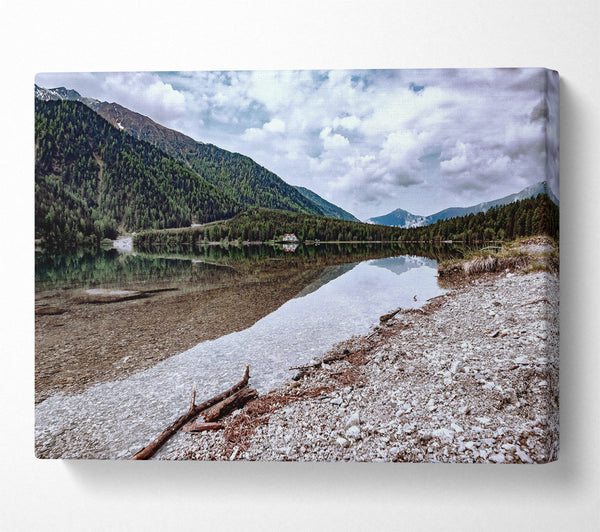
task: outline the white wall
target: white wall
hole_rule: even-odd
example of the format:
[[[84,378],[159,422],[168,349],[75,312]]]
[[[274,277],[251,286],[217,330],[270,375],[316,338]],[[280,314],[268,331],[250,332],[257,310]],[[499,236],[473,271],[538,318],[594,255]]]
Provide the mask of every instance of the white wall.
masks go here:
[[[236,525],[245,530],[388,530],[599,530],[599,420],[598,277],[594,275],[599,246],[594,228],[598,226],[599,73],[598,2],[590,0],[553,1],[416,0],[412,2],[303,0],[290,2],[249,1],[193,2],[151,0],[144,2],[105,0],[83,10],[84,2],[60,0],[44,2],[2,2],[1,22],[2,58],[2,103],[0,171],[3,243],[0,277],[3,282],[1,341],[0,527],[4,530],[156,530],[229,529]],[[33,160],[33,75],[40,71],[142,70],[358,67],[494,67],[501,66],[546,66],[561,73],[561,395],[561,461],[547,466],[479,466],[360,464],[122,463],[38,461],[33,458]]]

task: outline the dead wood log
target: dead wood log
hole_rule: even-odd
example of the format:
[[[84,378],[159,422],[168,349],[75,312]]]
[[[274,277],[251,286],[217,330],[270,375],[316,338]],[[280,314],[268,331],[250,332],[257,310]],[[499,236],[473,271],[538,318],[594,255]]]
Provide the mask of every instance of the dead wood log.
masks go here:
[[[210,408],[203,411],[202,415],[205,421],[208,422],[214,421],[226,415],[234,410],[243,406],[249,401],[257,398],[258,394],[257,390],[245,387]]]
[[[193,388],[190,400],[190,405],[188,411],[188,412],[192,412],[195,406],[196,392],[196,381],[195,383],[194,381]]]
[[[395,316],[401,311],[401,309],[397,309],[397,310],[381,316],[380,319],[380,323],[384,323],[388,321]]]
[[[550,301],[546,298],[542,298],[537,300],[522,304],[521,307],[542,303],[545,303],[550,304]]]
[[[193,423],[189,423],[182,428],[182,432],[197,432],[217,430],[223,429],[224,425],[222,423],[210,422],[212,423],[200,422]]]
[[[242,389],[247,385],[249,378],[249,368],[247,365],[242,380],[230,389],[197,406],[191,404],[187,413],[183,415],[174,422],[153,441],[147,446],[133,456],[132,460],[143,460],[151,458],[173,434],[174,434],[186,423],[194,418],[203,411]]]
[[[305,373],[309,370],[320,366],[323,364],[329,364],[329,363],[345,359],[352,354],[347,348],[341,354],[337,354],[326,357],[316,363],[305,365],[288,368],[291,370],[298,370]]]

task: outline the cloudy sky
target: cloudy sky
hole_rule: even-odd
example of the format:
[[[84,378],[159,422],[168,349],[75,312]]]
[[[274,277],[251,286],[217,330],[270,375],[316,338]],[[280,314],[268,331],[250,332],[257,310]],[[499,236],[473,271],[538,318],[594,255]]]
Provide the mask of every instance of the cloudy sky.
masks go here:
[[[558,76],[541,69],[468,69],[462,70],[379,70],[96,73],[56,73],[36,75],[36,84],[48,88],[64,86],[78,91],[81,95],[122,105],[199,140],[250,156],[291,184],[305,186],[364,220],[400,208],[425,216],[451,206],[466,206],[511,194],[546,178],[558,197]]]

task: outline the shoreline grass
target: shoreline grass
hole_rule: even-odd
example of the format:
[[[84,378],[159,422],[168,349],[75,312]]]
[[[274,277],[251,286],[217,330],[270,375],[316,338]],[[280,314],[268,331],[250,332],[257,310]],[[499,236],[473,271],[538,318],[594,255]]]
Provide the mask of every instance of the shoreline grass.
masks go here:
[[[462,258],[454,258],[441,261],[438,266],[438,275],[440,279],[450,281],[482,275],[488,273],[495,273],[505,271],[519,271],[523,273],[530,273],[536,271],[546,271],[557,274],[559,270],[559,255],[557,242],[550,237],[540,235],[503,243],[497,251],[491,252],[489,248],[468,250]]]

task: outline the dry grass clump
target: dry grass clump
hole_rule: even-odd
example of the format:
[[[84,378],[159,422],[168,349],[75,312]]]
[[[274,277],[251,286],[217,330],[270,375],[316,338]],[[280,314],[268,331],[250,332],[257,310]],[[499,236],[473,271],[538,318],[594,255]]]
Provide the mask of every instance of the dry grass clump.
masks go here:
[[[529,266],[530,258],[527,254],[517,253],[506,256],[501,254],[470,254],[470,257],[459,261],[446,262],[442,263],[438,266],[438,275],[441,279],[445,279],[449,280],[467,277],[471,277],[494,272],[521,270]]]
[[[529,262],[529,256],[519,254],[516,256],[495,256],[489,255],[482,257],[475,257],[468,261],[462,264],[463,272],[468,276],[472,276],[487,273],[499,272],[507,269],[512,270],[521,269],[527,266]]]
[[[486,249],[468,251],[462,259],[455,259],[441,262],[438,267],[438,275],[442,281],[452,282],[471,277],[492,273],[506,271],[520,271],[526,273],[537,271],[546,271],[557,273],[559,269],[559,259],[557,247],[554,241],[547,237],[535,237],[505,244],[495,253],[491,253]]]

